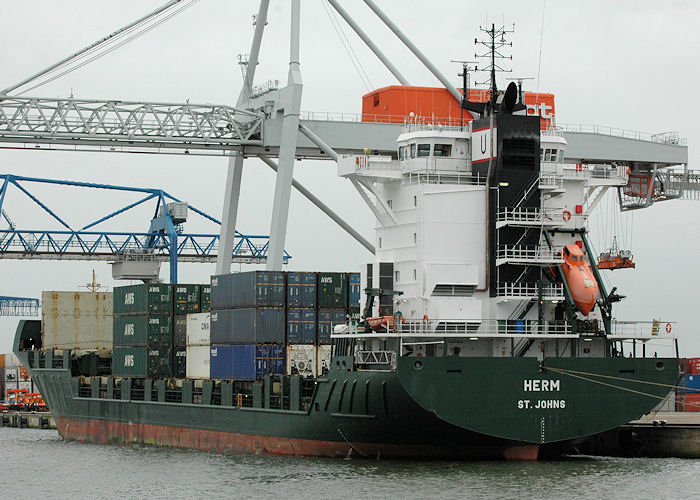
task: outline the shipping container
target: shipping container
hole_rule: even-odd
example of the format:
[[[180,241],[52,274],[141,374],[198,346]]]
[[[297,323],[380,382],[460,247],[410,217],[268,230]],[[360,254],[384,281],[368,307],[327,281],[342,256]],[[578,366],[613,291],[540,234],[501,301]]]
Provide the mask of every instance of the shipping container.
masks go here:
[[[187,345],[187,335],[188,315],[175,315],[173,319],[174,326],[173,327],[173,345],[183,347]]]
[[[329,371],[330,367],[332,347],[331,345],[316,345],[316,370],[317,376],[322,376],[326,375]]]
[[[147,376],[150,378],[167,378],[172,377],[173,359],[173,349],[170,347],[147,347],[147,357],[148,371]]]
[[[290,375],[313,376],[317,376],[316,346],[312,345],[287,345],[287,374]]]
[[[114,335],[113,344],[121,346],[168,346],[172,345],[173,339],[173,316],[167,315],[154,315],[124,316],[115,316],[113,321],[114,325],[113,329]]]
[[[318,273],[318,296],[317,303],[319,308],[346,308],[348,300],[348,286],[346,273]]]
[[[192,284],[178,284],[174,286],[173,296],[174,308],[174,314],[182,315],[202,312],[201,311],[200,306],[200,285]]]
[[[700,412],[700,394],[690,393],[676,393],[676,412]]]
[[[21,390],[23,389],[29,391],[30,393],[33,392],[33,384],[31,380],[27,380],[25,381],[19,381],[17,385],[17,388]]]
[[[348,273],[348,308],[354,310],[356,309],[359,310],[362,292],[361,288],[361,280],[360,273]]]
[[[287,344],[314,344],[316,340],[316,309],[293,309],[287,309]]]
[[[26,381],[30,380],[30,374],[28,370],[22,366],[18,366],[18,381]]]
[[[315,308],[317,297],[317,277],[316,273],[310,272],[289,272],[287,275],[287,307],[294,308]]]
[[[686,374],[693,375],[700,375],[700,358],[685,358],[685,370]]]
[[[253,271],[215,276],[211,277],[211,309],[217,309],[259,307],[282,307],[286,306],[285,273],[274,271]]]
[[[211,284],[201,284],[200,287],[200,312],[210,312],[210,300]]]
[[[689,393],[700,393],[700,375],[683,375],[678,382],[678,392]]]
[[[198,346],[199,345],[207,345],[211,344],[210,323],[210,313],[199,313],[197,314],[192,314],[187,316],[186,337],[186,345]]]
[[[18,382],[16,381],[10,381],[6,380],[5,382],[4,380],[4,391],[2,395],[2,399],[6,401],[6,395],[8,390],[17,389],[18,387]]]
[[[112,371],[113,375],[117,376],[136,377],[146,377],[148,372],[147,355],[147,347],[127,347],[115,346],[113,350]]]
[[[336,325],[346,323],[346,313],[344,309],[318,309],[317,344],[330,344],[331,340],[330,336],[333,328]]]
[[[211,374],[211,379],[228,379],[250,381],[261,379],[264,375],[284,375],[285,369],[285,346],[268,344],[250,345],[212,345],[210,350]]]
[[[373,90],[362,97],[362,122],[404,123],[409,120],[456,126],[473,120],[473,116],[468,110],[462,110],[460,104],[449,91],[442,87],[424,87],[395,85]],[[544,93],[524,92],[524,103],[527,108],[526,112],[528,116],[541,116],[541,128],[545,130],[551,127],[555,114],[555,101],[554,94]],[[469,100],[473,102],[489,102],[490,90],[483,89],[468,89]]]
[[[43,291],[42,296],[42,345],[44,349],[73,349],[96,350],[112,350],[112,330],[113,294],[96,292],[71,292]]]
[[[158,313],[163,314],[172,314],[173,310],[173,287],[169,284],[141,284],[114,288],[113,303],[113,313],[116,315],[137,315]]]
[[[250,308],[215,310],[210,313],[211,329],[211,344],[240,344],[285,343],[285,308],[264,308]]]
[[[188,345],[186,349],[186,377],[192,379],[206,379],[210,378],[210,345]]]
[[[18,368],[16,367],[6,367],[5,370],[5,381],[13,382],[17,382],[18,380]]]
[[[173,377],[176,378],[183,379],[187,377],[187,347],[175,347],[173,351]]]

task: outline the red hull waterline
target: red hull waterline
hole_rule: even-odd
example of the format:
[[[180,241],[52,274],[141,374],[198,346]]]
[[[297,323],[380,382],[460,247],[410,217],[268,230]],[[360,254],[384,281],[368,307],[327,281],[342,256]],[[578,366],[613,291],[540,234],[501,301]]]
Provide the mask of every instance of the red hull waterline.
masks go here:
[[[222,453],[260,453],[278,455],[341,457],[351,456],[372,458],[383,457],[410,458],[499,458],[499,456],[508,460],[538,460],[539,445],[528,445],[509,447],[500,450],[500,454],[493,449],[481,449],[474,447],[449,447],[405,444],[350,443],[255,435],[129,422],[59,417],[56,421],[59,433],[64,439],[97,444],[129,444],[134,443],[192,449]]]

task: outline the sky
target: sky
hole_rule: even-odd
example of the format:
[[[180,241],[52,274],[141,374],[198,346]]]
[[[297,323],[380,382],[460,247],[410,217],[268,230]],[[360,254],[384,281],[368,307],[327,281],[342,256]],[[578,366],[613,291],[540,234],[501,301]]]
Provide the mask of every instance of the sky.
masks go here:
[[[694,168],[700,133],[696,124],[698,108],[693,91],[700,72],[695,62],[700,51],[700,38],[696,34],[700,5],[694,1],[531,1],[381,0],[377,3],[446,76],[459,86],[459,66],[450,60],[473,60],[479,29],[493,23],[513,28],[510,73],[498,76],[501,89],[509,77],[532,77],[524,83],[527,90],[555,93],[558,123],[600,125],[652,133],[676,131],[689,142],[689,168]],[[202,0],[163,25],[102,58],[26,95],[143,101],[235,104],[242,80],[236,56],[249,50],[257,1]],[[665,202],[631,215],[617,216],[612,200],[605,200],[591,218],[593,241],[600,252],[617,235],[634,254],[638,269],[615,271],[607,279],[628,297],[617,308],[618,319],[672,321],[680,339],[681,356],[700,356],[700,336],[695,328],[700,272],[688,255],[698,241],[697,226],[700,204],[692,201]],[[227,159],[152,155],[0,150],[0,172],[5,173],[164,189],[217,217],[221,217]],[[161,5],[162,1],[128,0],[116,2],[30,0],[5,4],[0,44],[1,89],[19,81]],[[345,24],[339,23],[360,63],[359,71],[352,63],[329,16],[330,6],[323,0],[302,1],[301,60],[304,111],[360,113],[363,93],[397,82]],[[304,198],[293,191],[286,247],[293,257],[288,270],[356,270],[372,256]],[[42,290],[74,290],[87,284],[94,269],[101,284],[112,287],[111,269],[107,263],[0,260],[0,295],[39,297]],[[347,180],[338,178],[332,162],[306,161],[296,163],[294,176],[369,239],[374,240],[372,215]],[[247,234],[269,234],[274,182],[272,171],[259,160],[246,160],[238,229]],[[340,1],[413,85],[439,86],[438,82],[361,1]],[[289,1],[272,0],[255,83],[275,78],[286,82],[289,48]],[[46,202],[72,223],[88,222],[135,198],[69,189],[36,189]],[[17,196],[6,201],[5,209],[20,227],[55,229],[39,212]],[[114,221],[112,228],[128,231],[146,231],[151,215],[144,209]],[[180,282],[205,282],[215,269],[211,264],[180,264]],[[17,319],[0,317],[0,352],[10,351]],[[185,226],[189,231],[216,229],[194,219]],[[160,272],[167,279],[167,265]]]

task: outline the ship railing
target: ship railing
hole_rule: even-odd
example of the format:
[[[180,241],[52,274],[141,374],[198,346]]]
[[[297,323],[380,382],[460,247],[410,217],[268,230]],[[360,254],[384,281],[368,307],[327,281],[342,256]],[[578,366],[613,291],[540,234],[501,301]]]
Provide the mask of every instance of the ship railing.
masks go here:
[[[548,177],[547,183],[557,182],[553,181],[549,178],[560,179],[585,179],[608,180],[614,181],[617,183],[626,184],[629,178],[629,170],[626,166],[603,164],[565,164],[561,174],[542,174]]]
[[[673,339],[677,337],[676,331],[677,322],[673,321],[652,320],[650,321],[624,321],[614,319],[612,322],[612,333],[609,337],[616,337],[628,339],[643,338],[651,338],[655,337]]]
[[[504,282],[497,285],[497,296],[502,298],[525,299],[539,298],[540,291],[537,283],[518,283]],[[564,300],[563,284],[548,284],[541,287],[542,298],[545,300],[555,301]]]
[[[355,351],[354,359],[356,364],[361,365],[373,365],[375,366],[380,365],[389,366],[392,370],[396,369],[396,351],[388,351],[382,350],[378,351],[364,350]]]
[[[561,247],[549,248],[541,245],[537,246],[528,246],[502,245],[497,249],[496,256],[496,264],[501,265],[507,263],[519,264],[548,265],[558,264],[563,262],[562,251]]]
[[[386,337],[417,338],[461,338],[471,340],[477,340],[481,338],[496,338],[513,337],[517,338],[551,336],[566,337],[577,337],[572,332],[571,326],[565,321],[511,320],[481,319],[444,319],[402,320],[400,316],[393,320],[393,325],[387,320],[382,325],[385,331],[381,332],[365,332],[363,325],[351,325],[344,329],[342,333],[332,333],[331,338]]]
[[[540,225],[552,225],[561,224],[563,221],[562,209],[558,208],[547,208],[543,210],[535,207],[500,207],[497,216],[497,221],[503,225],[511,224]]]
[[[591,124],[558,124],[556,128],[564,132],[568,132],[587,133],[612,136],[660,143],[681,146],[687,146],[687,138],[681,138],[679,132],[668,132],[653,134],[644,132]]]
[[[437,173],[427,171],[423,172],[410,172],[403,175],[403,185],[422,184],[445,184],[474,185],[481,186],[486,185],[486,176],[478,173],[460,173],[456,172],[445,173],[439,172]]]
[[[564,182],[563,176],[555,174],[541,173],[539,179],[538,187],[541,189],[550,190],[554,189],[561,190],[565,188],[563,186]]]

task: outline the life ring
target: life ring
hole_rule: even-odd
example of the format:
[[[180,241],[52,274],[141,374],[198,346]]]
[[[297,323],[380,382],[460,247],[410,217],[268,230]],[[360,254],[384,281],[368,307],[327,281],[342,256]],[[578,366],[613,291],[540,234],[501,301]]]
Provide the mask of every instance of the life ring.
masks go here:
[[[672,326],[670,322],[666,324],[665,329],[667,333],[671,333],[672,330]]]
[[[563,211],[563,220],[565,221],[569,221],[571,218],[571,212],[567,210]]]

